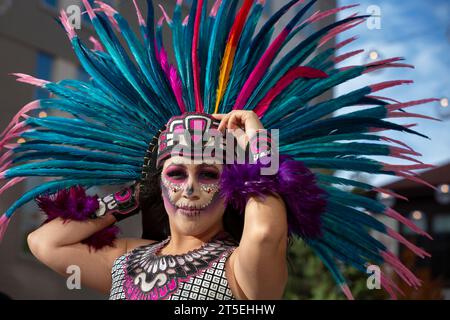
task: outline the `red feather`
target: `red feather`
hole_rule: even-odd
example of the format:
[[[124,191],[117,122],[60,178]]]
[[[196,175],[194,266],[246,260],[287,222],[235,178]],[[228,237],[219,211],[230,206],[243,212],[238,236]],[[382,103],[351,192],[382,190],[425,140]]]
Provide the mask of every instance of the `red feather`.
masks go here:
[[[277,83],[266,95],[260,102],[254,110],[255,113],[260,117],[262,117],[274,99],[287,87],[294,81],[300,78],[307,78],[311,79],[316,78],[325,78],[329,76],[326,73],[320,70],[314,68],[301,66],[293,68],[286,73]]]

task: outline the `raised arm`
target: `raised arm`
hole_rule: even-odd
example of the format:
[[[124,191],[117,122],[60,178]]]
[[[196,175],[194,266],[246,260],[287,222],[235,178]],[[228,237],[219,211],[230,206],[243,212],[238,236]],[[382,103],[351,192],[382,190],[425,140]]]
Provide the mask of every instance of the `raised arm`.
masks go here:
[[[225,168],[222,179],[223,187],[227,189],[224,193],[230,202],[244,203],[245,210],[244,228],[239,247],[235,251],[230,261],[233,269],[236,282],[245,297],[249,299],[281,299],[287,282],[288,274],[286,254],[288,238],[288,228],[286,208],[283,199],[275,192],[266,192],[269,187],[269,179],[261,183],[258,169],[250,165],[237,165]],[[247,148],[248,154],[252,159],[257,159],[261,156],[270,155],[270,143],[267,137],[260,140],[268,142],[265,147],[258,144],[258,132],[264,132],[263,126],[254,112],[241,110],[231,112],[226,115],[213,115],[222,120],[219,129],[232,129],[241,146]],[[246,196],[252,194],[247,189],[261,190],[267,197]],[[243,173],[242,170],[249,170]]]
[[[103,230],[116,222],[139,212],[139,202],[136,190],[133,186],[125,188],[118,192],[106,196],[100,199],[90,197],[88,201],[84,192],[78,189],[59,194],[58,210],[54,210],[55,204],[54,199],[46,197],[38,200],[40,207],[53,219],[28,235],[28,243],[31,251],[40,261],[63,276],[69,275],[66,271],[69,266],[74,265],[80,268],[82,284],[106,293],[111,289],[111,270],[115,259],[121,255],[137,246],[146,244],[153,241],[140,239],[115,239],[109,235],[114,229]],[[72,202],[75,195],[77,202],[86,203],[93,201],[94,206],[90,210],[85,207],[75,209],[69,205],[69,197]],[[61,213],[54,219],[55,212]],[[85,239],[92,247],[86,244]],[[106,241],[104,235],[108,236]],[[67,219],[63,220],[62,216]]]
[[[285,205],[282,199],[274,196],[268,196],[264,201],[259,198],[250,198],[245,209],[244,229],[240,244],[236,251],[233,269],[236,280],[240,288],[248,299],[281,299],[284,292],[288,277],[288,273],[286,256],[287,246],[287,222]]]
[[[57,218],[43,225],[28,235],[28,244],[31,251],[35,256],[39,260],[53,270],[66,277],[70,275],[66,272],[68,267],[72,265],[76,265],[80,268],[82,284],[102,292],[106,293],[110,290],[111,284],[111,270],[114,259],[125,253],[127,249],[126,239],[116,239],[113,247],[108,246],[96,251],[81,243],[81,241],[115,222],[115,218],[111,214],[102,218],[84,221],[75,221],[71,220],[64,222],[61,218]]]

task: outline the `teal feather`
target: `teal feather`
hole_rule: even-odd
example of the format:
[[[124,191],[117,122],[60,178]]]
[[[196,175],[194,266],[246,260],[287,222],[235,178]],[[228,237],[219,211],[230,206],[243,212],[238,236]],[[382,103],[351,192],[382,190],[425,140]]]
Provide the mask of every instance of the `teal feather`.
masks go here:
[[[34,130],[30,130],[21,134],[21,138],[22,137],[27,140],[29,139],[33,139],[40,143],[45,142],[53,144],[60,144],[76,146],[92,149],[98,149],[103,151],[121,154],[121,153],[126,154],[130,156],[142,157],[142,152],[125,146],[115,145],[91,139],[71,137],[67,137],[66,135],[41,131]]]

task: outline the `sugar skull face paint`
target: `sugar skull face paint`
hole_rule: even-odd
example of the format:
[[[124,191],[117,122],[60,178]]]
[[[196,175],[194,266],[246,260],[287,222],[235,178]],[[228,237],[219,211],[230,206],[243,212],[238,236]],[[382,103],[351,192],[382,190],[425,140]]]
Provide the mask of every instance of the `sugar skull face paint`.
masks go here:
[[[194,217],[203,214],[210,214],[214,211],[221,208],[216,208],[220,201],[219,192],[219,185],[221,170],[221,165],[201,163],[202,164],[193,164],[181,157],[176,157],[167,160],[164,165],[161,177],[161,185],[162,193],[168,214],[177,213],[189,217]]]

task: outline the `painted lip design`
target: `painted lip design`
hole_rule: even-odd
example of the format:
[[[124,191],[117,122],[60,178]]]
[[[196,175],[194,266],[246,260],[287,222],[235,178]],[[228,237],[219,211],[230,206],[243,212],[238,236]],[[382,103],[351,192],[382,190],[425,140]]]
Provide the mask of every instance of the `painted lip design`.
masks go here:
[[[181,206],[177,207],[179,212],[182,214],[189,216],[193,216],[198,215],[202,212],[204,208],[203,207],[199,207],[191,206],[193,207],[185,206]]]

